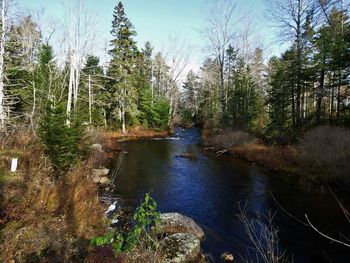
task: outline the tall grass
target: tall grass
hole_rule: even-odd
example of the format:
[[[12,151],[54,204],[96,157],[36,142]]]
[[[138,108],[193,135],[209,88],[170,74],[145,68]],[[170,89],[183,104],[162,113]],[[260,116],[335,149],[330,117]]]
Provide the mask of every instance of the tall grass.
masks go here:
[[[350,179],[350,130],[346,128],[326,126],[319,126],[308,132],[301,138],[297,147],[300,156],[299,161],[304,168],[317,175],[321,176],[325,176],[332,179],[333,178]]]
[[[217,150],[224,150],[237,156],[259,164],[271,170],[275,170],[291,172],[305,175],[309,177],[327,180],[339,179],[342,181],[350,181],[350,129],[340,127],[324,126],[320,126],[306,132],[303,136],[299,138],[298,143],[280,146],[276,145],[268,145],[254,138],[254,136],[246,132],[235,130],[225,130],[217,135],[211,137],[206,141]]]
[[[226,129],[221,132],[217,135],[214,136],[210,138],[208,142],[210,145],[214,145],[216,148],[221,149],[228,149],[234,147],[246,145],[254,143],[256,141],[255,137],[251,134],[247,132],[236,130],[232,130]]]
[[[19,133],[13,134],[9,137],[1,137],[0,142],[0,160],[0,178],[5,174],[10,179],[3,181],[0,185],[2,215],[0,219],[0,262],[25,262],[29,260],[41,260],[64,262],[78,262],[87,255],[86,246],[87,240],[103,231],[105,226],[103,220],[103,210],[99,202],[96,185],[88,177],[91,163],[83,162],[58,180],[51,180],[52,166],[40,143],[34,135],[23,130]],[[9,174],[9,161],[14,153],[19,159],[19,168],[17,173]]]

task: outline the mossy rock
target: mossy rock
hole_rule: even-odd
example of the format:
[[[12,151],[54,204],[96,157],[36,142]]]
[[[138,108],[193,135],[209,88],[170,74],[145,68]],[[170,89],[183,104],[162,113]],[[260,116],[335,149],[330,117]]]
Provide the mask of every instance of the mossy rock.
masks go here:
[[[201,256],[201,252],[200,241],[198,237],[192,234],[188,233],[177,233],[169,236],[164,239],[161,244],[162,250],[165,256],[164,263],[181,263],[200,262]]]

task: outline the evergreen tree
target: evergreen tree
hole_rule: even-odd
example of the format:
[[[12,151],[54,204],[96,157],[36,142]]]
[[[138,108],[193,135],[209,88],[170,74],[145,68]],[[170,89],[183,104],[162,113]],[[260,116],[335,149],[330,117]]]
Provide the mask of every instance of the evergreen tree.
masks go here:
[[[81,98],[79,102],[80,111],[82,115],[83,114],[85,122],[92,124],[98,124],[103,125],[104,121],[104,116],[106,101],[106,96],[104,86],[105,84],[103,68],[99,65],[100,61],[98,57],[92,55],[88,55],[84,66],[81,72],[81,85],[82,89],[80,93]]]
[[[139,51],[137,50],[136,43],[133,38],[136,34],[136,33],[130,21],[127,17],[122,3],[120,1],[114,10],[111,33],[114,39],[110,42],[112,48],[109,52],[112,58],[107,72],[107,76],[109,80],[108,86],[108,96],[109,104],[108,113],[109,121],[113,122],[118,119],[120,120],[122,131],[126,132],[126,124],[134,124],[137,120],[138,111],[137,108],[137,90],[135,78],[135,72],[134,68]]]
[[[187,113],[191,116],[187,116],[193,120],[194,117],[197,117],[199,108],[199,80],[197,75],[191,70],[187,75],[186,80],[183,85],[183,101],[184,99],[183,105],[185,110],[185,114]]]
[[[67,116],[64,105],[60,104],[55,106],[48,102],[45,114],[40,124],[39,130],[39,134],[41,138],[52,163],[54,168],[54,173],[56,177],[62,175],[78,161],[79,157],[79,146],[83,133],[83,129],[79,124],[80,122],[76,119],[71,121],[71,126],[66,125]]]
[[[280,140],[280,138],[290,137],[293,132],[293,118],[292,113],[294,92],[293,94],[294,80],[293,76],[290,72],[292,65],[291,59],[294,59],[294,52],[289,50],[285,52],[281,59],[276,57],[272,57],[269,62],[268,71],[269,84],[267,100],[267,104],[269,119],[266,135],[274,140]]]

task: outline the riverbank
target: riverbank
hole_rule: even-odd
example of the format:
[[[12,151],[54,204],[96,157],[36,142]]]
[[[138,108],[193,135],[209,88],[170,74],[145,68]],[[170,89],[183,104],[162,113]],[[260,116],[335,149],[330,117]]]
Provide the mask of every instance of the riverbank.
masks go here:
[[[313,129],[302,135],[295,144],[290,144],[282,146],[266,144],[249,133],[241,131],[226,130],[216,134],[212,134],[205,129],[202,134],[207,149],[215,151],[218,155],[225,154],[229,154],[256,164],[274,172],[282,172],[289,175],[295,175],[302,176],[311,180],[332,183],[340,185],[344,183],[349,184],[350,180],[350,130],[345,128],[322,126]]]
[[[22,131],[0,141],[0,229],[0,262],[79,262],[88,254],[89,240],[105,230],[104,209],[98,198],[98,188],[89,175],[92,167],[92,159],[89,155],[67,173],[57,178],[53,178],[53,168],[38,138],[29,131]],[[11,172],[9,168],[12,158],[18,158],[18,166],[15,172]]]
[[[75,165],[69,172],[57,178],[53,176],[53,168],[38,138],[30,132],[21,132],[1,141],[0,154],[0,258],[2,262],[25,262],[29,261],[62,262],[99,262],[103,253],[109,253],[110,260],[115,259],[113,250],[110,246],[105,250],[91,246],[91,240],[108,232],[109,227],[117,222],[121,222],[114,231],[122,233],[130,228],[130,219],[133,213],[124,211],[112,218],[108,217],[107,209],[111,204],[100,199],[102,193],[107,194],[106,189],[111,189],[111,176],[104,167],[122,153],[119,142],[123,140],[134,140],[148,138],[168,136],[169,132],[148,130],[140,128],[134,128],[127,133],[98,131],[94,129],[88,130],[81,146],[82,155],[79,164]],[[203,237],[195,237],[189,233],[180,231],[173,236],[163,235],[158,245],[164,242],[164,246],[170,242],[178,242],[177,237],[185,245],[178,247],[177,253],[181,256],[200,258],[205,261],[200,252],[200,241]],[[162,262],[167,251],[168,257],[173,256],[173,250],[162,251],[158,248],[154,251],[150,251],[143,242],[130,254],[122,253],[119,259],[126,262],[145,262],[152,257],[152,262]],[[19,164],[15,172],[10,172],[9,165],[13,158],[18,158]],[[186,246],[191,251],[191,255],[181,254]],[[96,181],[97,175],[103,177]]]

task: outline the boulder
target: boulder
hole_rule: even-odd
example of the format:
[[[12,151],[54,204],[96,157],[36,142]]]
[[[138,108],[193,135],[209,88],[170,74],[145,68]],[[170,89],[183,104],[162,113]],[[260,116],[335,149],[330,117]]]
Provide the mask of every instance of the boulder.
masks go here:
[[[96,176],[93,177],[93,181],[96,185],[97,184],[100,182],[100,177]]]
[[[164,213],[160,214],[160,221],[157,225],[155,229],[156,233],[159,235],[171,234],[180,233],[189,233],[194,235],[200,239],[201,240],[205,239],[204,238],[204,231],[196,224],[194,220],[188,217],[178,213]]]
[[[200,241],[198,237],[192,234],[188,233],[177,233],[166,237],[161,243],[162,251],[164,254],[164,263],[178,263],[199,262],[202,256],[201,254]]]
[[[114,202],[110,205],[105,213],[107,216],[112,214],[119,208],[118,203],[116,200],[115,202]]]
[[[234,257],[231,253],[227,252],[225,252],[221,255],[221,259],[226,262],[232,262],[234,261]]]
[[[107,178],[107,177],[104,177],[100,178],[99,184],[103,185],[104,186],[109,185],[111,183],[110,179]]]
[[[102,145],[100,144],[94,144],[92,145],[91,146],[91,150],[94,151],[99,152],[103,152],[102,147]]]
[[[109,169],[105,168],[100,168],[102,169],[93,169],[93,178],[97,177],[101,177],[99,178],[107,176],[109,172]]]

